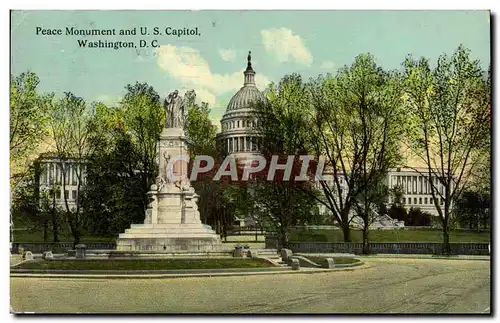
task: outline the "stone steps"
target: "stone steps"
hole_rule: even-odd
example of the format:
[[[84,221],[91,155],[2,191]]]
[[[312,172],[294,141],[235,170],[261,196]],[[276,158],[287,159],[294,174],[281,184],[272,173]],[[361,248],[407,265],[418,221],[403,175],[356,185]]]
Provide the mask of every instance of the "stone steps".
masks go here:
[[[200,220],[200,222],[187,223],[183,223],[172,221],[172,222],[153,224],[132,224],[130,228],[130,229],[141,228],[149,229],[160,228],[164,228],[168,229],[173,228],[201,228],[199,227],[208,228],[212,229],[211,228],[210,226],[202,224]]]
[[[124,234],[182,234],[180,235],[188,234],[186,235],[193,234],[215,234],[215,231],[203,228],[174,228],[166,229],[168,228],[143,229],[135,228],[133,229],[126,229]]]

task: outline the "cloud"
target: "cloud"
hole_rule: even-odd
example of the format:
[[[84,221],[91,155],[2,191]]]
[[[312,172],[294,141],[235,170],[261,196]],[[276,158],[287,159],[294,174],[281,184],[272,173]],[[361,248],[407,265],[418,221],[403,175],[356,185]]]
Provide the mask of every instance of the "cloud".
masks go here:
[[[236,72],[228,74],[220,74],[212,72],[208,63],[200,54],[200,52],[195,49],[187,47],[179,47],[169,44],[160,46],[157,50],[157,63],[161,69],[165,71],[174,79],[180,83],[178,88],[195,89],[196,93],[200,100],[205,101],[210,104],[215,104],[217,96],[229,92],[235,92],[243,86],[244,76],[243,77],[244,68]],[[262,91],[271,82],[268,78],[257,71],[256,78],[256,85]]]
[[[196,94],[196,102],[199,103],[204,102],[208,103],[209,107],[213,107],[215,105],[216,101],[216,97],[213,93],[202,88],[194,88],[194,90]]]
[[[292,30],[285,28],[273,28],[269,29],[261,30],[262,41],[265,49],[268,53],[273,54],[279,63],[289,62],[296,62],[307,66],[311,66],[313,59],[312,55],[308,48],[304,44],[303,40],[300,36],[293,33]]]
[[[221,58],[225,61],[234,61],[236,57],[236,52],[235,50],[227,49],[221,49],[223,48],[219,49],[219,54]]]
[[[327,69],[332,69],[337,65],[332,61],[326,60],[321,63],[320,68]]]

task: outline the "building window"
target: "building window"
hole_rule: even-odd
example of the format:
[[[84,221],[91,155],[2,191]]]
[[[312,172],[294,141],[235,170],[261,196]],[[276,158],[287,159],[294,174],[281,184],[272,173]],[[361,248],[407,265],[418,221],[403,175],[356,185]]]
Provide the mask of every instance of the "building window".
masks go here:
[[[75,200],[76,200],[77,195],[77,191],[76,190],[72,190],[72,199]]]
[[[243,137],[239,137],[239,141],[240,141],[239,145],[240,151],[244,151],[244,139]]]
[[[443,205],[444,204],[444,200],[445,199],[441,198],[441,203],[439,204]]]
[[[422,204],[422,198],[420,196],[419,200],[419,204]]]
[[[64,197],[65,199],[69,199],[69,192],[70,191],[66,190],[64,192]]]
[[[406,199],[404,196],[402,199],[402,204],[406,204]]]
[[[414,204],[417,204],[417,198],[415,196],[414,200]]]
[[[240,122],[238,119],[237,124],[237,128],[240,128]]]
[[[428,202],[428,200],[426,196],[424,199],[424,204],[427,204]]]

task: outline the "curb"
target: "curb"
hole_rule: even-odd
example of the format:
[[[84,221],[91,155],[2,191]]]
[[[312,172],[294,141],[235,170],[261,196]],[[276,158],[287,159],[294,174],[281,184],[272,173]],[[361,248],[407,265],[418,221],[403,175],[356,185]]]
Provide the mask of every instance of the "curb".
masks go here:
[[[231,272],[216,272],[194,273],[170,273],[148,274],[67,274],[59,273],[55,274],[45,273],[10,273],[11,278],[65,278],[100,279],[147,279],[170,278],[208,277],[219,277],[242,276],[269,275],[305,274],[311,274],[332,272],[339,271],[350,271],[371,268],[371,266],[361,262],[353,266],[345,266],[328,269],[314,269],[310,268],[297,270],[293,270],[289,268],[278,269],[273,271],[268,270],[258,271],[249,271],[243,272],[239,271]]]

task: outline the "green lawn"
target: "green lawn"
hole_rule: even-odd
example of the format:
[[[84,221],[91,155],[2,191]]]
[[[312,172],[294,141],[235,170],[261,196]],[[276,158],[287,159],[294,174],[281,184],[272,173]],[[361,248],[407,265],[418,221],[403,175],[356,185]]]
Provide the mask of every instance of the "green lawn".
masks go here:
[[[209,269],[232,268],[250,268],[275,267],[272,263],[259,259],[158,259],[138,260],[134,259],[78,260],[69,260],[57,259],[57,260],[26,262],[14,267],[18,269],[57,270],[158,270],[181,269]]]
[[[369,232],[369,240],[372,242],[442,242],[442,231],[431,229],[422,229],[418,230],[374,230]],[[317,242],[343,242],[342,230],[310,230],[308,231],[292,231],[290,241]],[[490,240],[490,232],[480,232],[459,230],[455,230],[450,232],[450,242],[481,242],[488,243]],[[353,242],[362,242],[362,232],[359,230],[351,230],[351,238]]]

